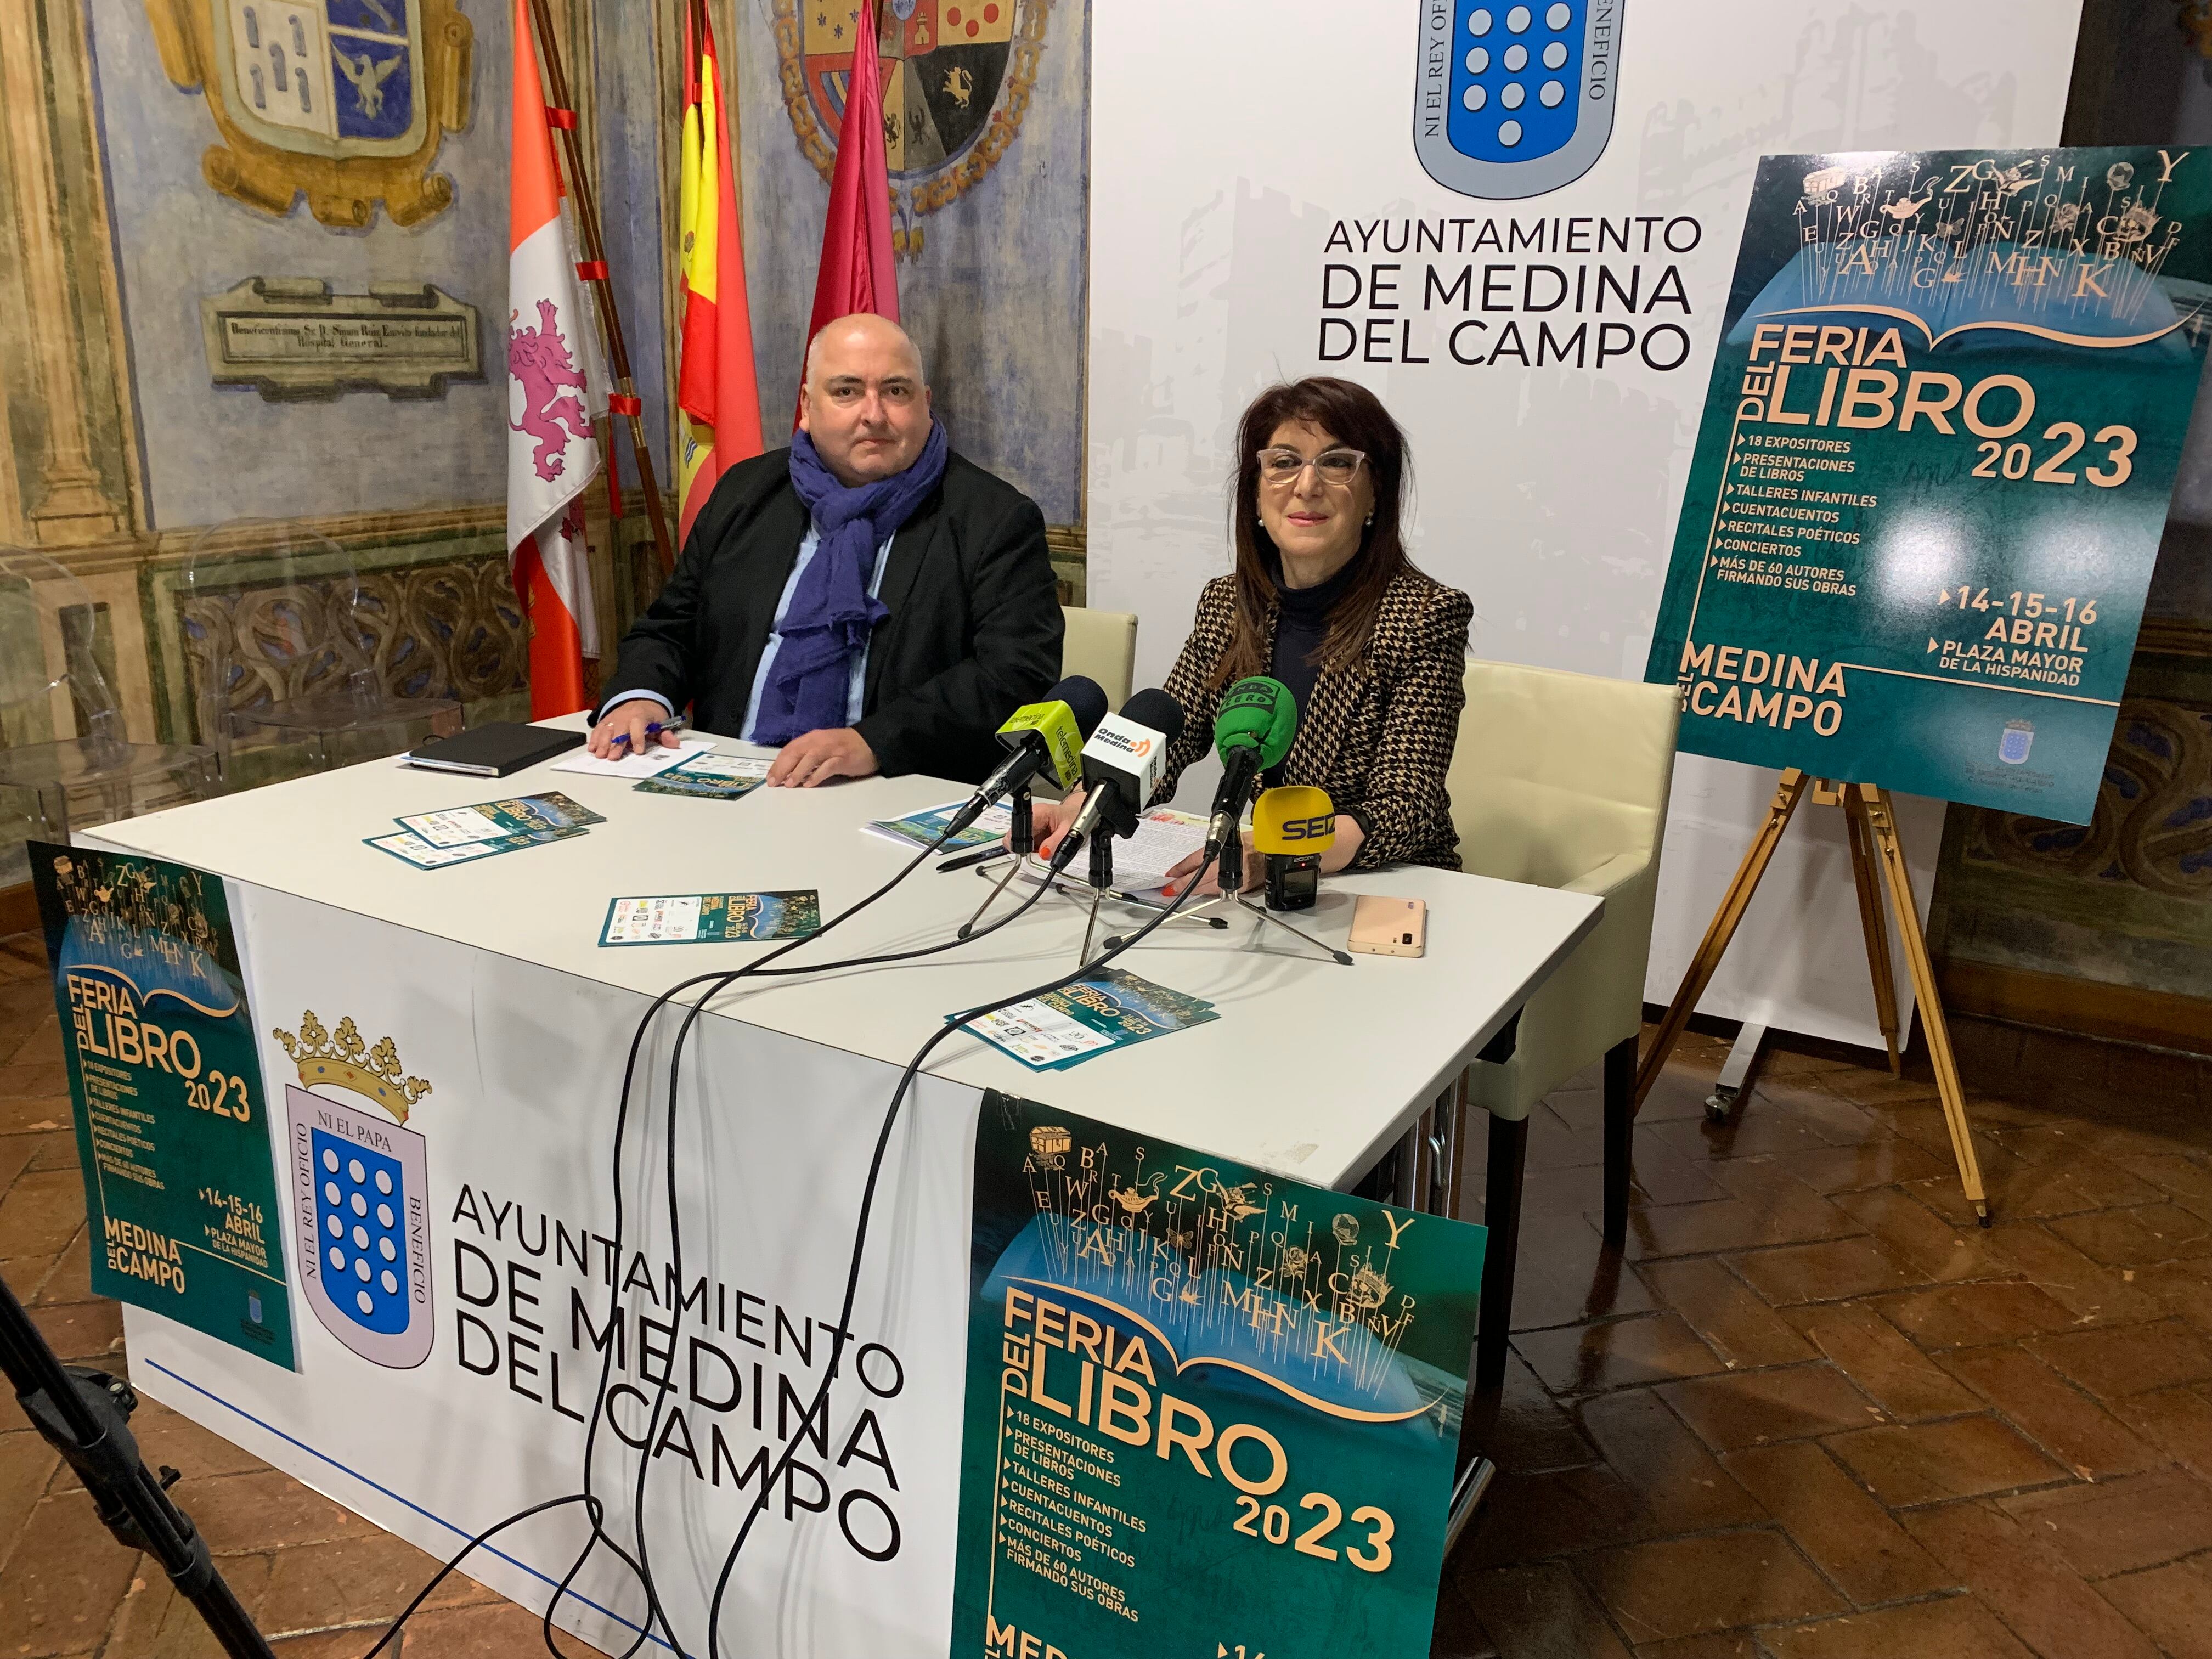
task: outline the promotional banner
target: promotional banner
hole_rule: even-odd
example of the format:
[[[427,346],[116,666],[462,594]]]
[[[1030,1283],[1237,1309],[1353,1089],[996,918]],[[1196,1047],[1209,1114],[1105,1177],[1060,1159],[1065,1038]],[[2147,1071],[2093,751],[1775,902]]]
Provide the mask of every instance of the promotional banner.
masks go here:
[[[1462,0],[1282,0],[1261,10],[1125,0],[1094,15],[1087,513],[1091,605],[1140,616],[1135,684],[1158,684],[1188,635],[1200,588],[1230,568],[1226,507],[1238,416],[1266,385],[1315,373],[1352,378],[1374,391],[1407,434],[1416,484],[1409,550],[1422,569],[1472,596],[1474,656],[1639,681],[1644,677],[1758,157],[1763,154],[2015,147],[2057,142],[2080,20],[2078,0],[1569,0],[1520,6]],[[1706,1011],[1856,1042],[1881,1042],[1863,957],[1838,960],[1830,941],[1861,936],[1840,813],[1801,815],[1703,1005]],[[1646,995],[1668,1000],[1773,793],[1774,775],[1687,753],[1676,769]],[[1937,801],[1901,795],[1896,809],[1922,896],[1929,891],[1943,810]],[[1185,779],[1181,798],[1202,804],[1213,780],[1202,766]]]
[[[289,1370],[295,1360],[266,1096],[230,910],[222,879],[167,860],[32,842],[27,848],[53,979],[91,1233],[91,1285],[95,1293],[143,1307]]]
[[[441,1559],[507,1515],[582,1492],[587,1433],[597,1417],[591,1480],[611,1538],[648,1561],[683,1651],[707,1654],[708,1608],[733,1539],[766,1486],[767,1502],[722,1595],[720,1651],[764,1656],[934,1652],[950,1623],[964,1349],[970,1138],[981,1091],[926,1076],[917,1082],[886,1150],[848,1342],[826,1411],[815,1409],[845,1291],[854,1218],[899,1068],[713,1015],[694,1027],[673,1103],[666,1070],[674,1015],[647,1042],[617,1159],[617,1100],[629,1044],[647,997],[240,881],[230,884],[271,1103],[250,1121],[265,1182],[273,1145],[283,1158],[282,1200],[266,1199],[272,1260],[287,1234],[300,1297],[297,1372],[242,1364],[191,1326],[127,1311],[132,1384]],[[570,1501],[502,1533],[462,1571],[535,1610],[543,1609],[587,1539],[584,1505]],[[647,1616],[640,1581],[602,1544],[561,1602],[556,1622],[611,1654],[631,1650]]]
[[[2091,818],[2201,371],[2212,283],[2212,158],[2174,147],[1769,156],[1759,165],[1647,675],[1681,686],[1685,750],[2081,823]]]
[[[994,1092],[986,1094],[975,1144],[974,1231],[956,1601],[950,1653],[1146,1659],[1165,1653],[1294,1659],[1429,1653],[1486,1236],[1483,1229],[1265,1175],[1244,1166]]]

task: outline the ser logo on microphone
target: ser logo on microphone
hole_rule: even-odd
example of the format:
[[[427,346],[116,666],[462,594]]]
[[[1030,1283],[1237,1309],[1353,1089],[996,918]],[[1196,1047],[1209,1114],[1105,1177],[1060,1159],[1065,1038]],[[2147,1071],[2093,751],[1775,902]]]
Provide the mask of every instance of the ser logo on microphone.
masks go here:
[[[1284,841],[1294,842],[1328,837],[1333,838],[1334,820],[1334,815],[1326,813],[1306,817],[1283,820],[1273,826],[1275,836]]]

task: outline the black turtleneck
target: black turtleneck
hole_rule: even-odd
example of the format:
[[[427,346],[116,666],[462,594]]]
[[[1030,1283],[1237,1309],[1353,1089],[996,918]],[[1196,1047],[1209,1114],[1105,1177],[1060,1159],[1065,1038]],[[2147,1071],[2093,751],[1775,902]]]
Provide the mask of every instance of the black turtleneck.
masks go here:
[[[1269,560],[1269,568],[1278,598],[1279,610],[1269,674],[1293,691],[1301,720],[1308,710],[1319,672],[1319,660],[1331,610],[1351,585],[1357,557],[1334,575],[1314,588],[1291,588],[1284,585],[1279,558]],[[1272,770],[1267,780],[1272,787],[1276,780]]]

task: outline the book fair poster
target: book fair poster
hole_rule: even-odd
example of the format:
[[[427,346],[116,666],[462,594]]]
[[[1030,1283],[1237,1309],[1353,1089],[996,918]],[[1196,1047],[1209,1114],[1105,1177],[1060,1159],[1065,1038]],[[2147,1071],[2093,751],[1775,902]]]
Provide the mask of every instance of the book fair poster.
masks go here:
[[[1304,1184],[989,1091],[980,1119],[952,1652],[1143,1659],[1170,1653],[1291,1659],[1429,1653],[1486,1240],[1484,1229]]]
[[[94,1292],[150,1310],[288,1369],[296,1369],[268,1109],[233,924],[222,878],[161,860],[34,842],[28,848],[53,980],[92,1235],[91,1282]]]
[[[2212,279],[2212,152],[2175,146],[1765,156],[1753,190],[1646,675],[1681,688],[1681,746],[1695,752],[2075,823],[2090,820],[2203,366]]]

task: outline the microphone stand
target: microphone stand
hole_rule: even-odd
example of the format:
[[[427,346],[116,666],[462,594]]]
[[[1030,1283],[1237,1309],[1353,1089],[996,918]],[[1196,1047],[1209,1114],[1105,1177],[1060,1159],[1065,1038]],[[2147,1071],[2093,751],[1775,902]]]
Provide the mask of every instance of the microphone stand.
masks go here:
[[[178,1476],[173,1469],[149,1472],[126,1423],[138,1399],[125,1382],[94,1370],[63,1366],[12,1291],[0,1282],[0,1362],[29,1420],[70,1466],[95,1504],[99,1517],[123,1547],[155,1555],[180,1595],[193,1605],[226,1654],[235,1659],[273,1659],[271,1650],[211,1560],[207,1541],[166,1493]]]
[[[1104,832],[1103,821],[1100,832],[1093,835],[1089,848],[1089,882],[1094,895],[1091,906],[1083,942],[1079,953],[1079,963],[1090,960],[1091,944],[1101,905],[1113,888],[1113,863],[1112,835]]]
[[[1035,847],[1033,799],[1028,784],[1018,785],[1007,799],[1011,821],[1007,838],[1011,855],[1007,870],[992,888],[970,919],[957,930],[957,937],[964,939],[969,937],[990,907],[1006,890]]]
[[[1349,953],[1335,948],[1290,923],[1261,905],[1255,905],[1243,895],[1243,850],[1241,830],[1234,830],[1222,844],[1216,867],[1218,891],[1216,896],[1173,917],[1170,921],[1196,921],[1218,928],[1227,925],[1222,917],[1212,912],[1224,909],[1240,910],[1276,927],[1323,953],[1339,965],[1355,966]],[[1109,949],[1121,941],[1111,938],[1106,942]]]

